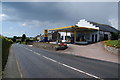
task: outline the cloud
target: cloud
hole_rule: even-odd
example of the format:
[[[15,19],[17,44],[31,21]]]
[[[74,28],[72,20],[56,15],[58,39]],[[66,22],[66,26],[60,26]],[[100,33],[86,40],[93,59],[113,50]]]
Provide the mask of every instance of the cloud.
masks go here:
[[[44,2],[33,2],[35,3],[29,2],[21,2],[17,3],[17,2],[10,3],[4,2],[3,5],[3,14],[8,15],[2,20],[5,21],[11,21],[19,23],[23,26],[36,27],[56,26],[55,27],[61,26],[74,25],[81,19],[85,19],[91,21],[95,21],[95,22],[107,24],[112,25],[109,19],[109,16],[113,16],[112,18],[116,17],[117,9],[117,3],[112,3],[106,2],[108,3],[100,2],[102,3],[94,2],[93,3],[87,2],[81,2],[83,3],[77,2],[71,2],[73,3],[65,2],[58,3],[56,2],[52,2],[48,3]]]
[[[41,26],[48,29],[52,27],[57,27],[55,26],[59,27],[64,26],[62,25],[67,26],[69,25],[67,25],[62,23],[62,24],[58,22],[53,23],[48,21],[43,21],[33,20],[29,22],[29,21],[23,23],[19,23],[23,26],[28,27],[41,27]]]
[[[11,35],[17,36],[21,36],[23,33],[23,31],[19,31],[21,32],[11,32],[13,33],[7,32],[3,32],[1,33],[5,36],[14,37]]]
[[[1,17],[7,16],[4,14],[0,14]]]
[[[43,26],[47,24],[48,27],[48,25],[51,26],[57,24],[58,24],[59,27],[59,24],[64,24],[66,19],[66,23],[67,21],[67,20],[63,13],[61,13],[63,12],[54,7],[57,5],[53,3],[46,4],[48,3],[34,3],[36,4],[32,3],[3,3],[3,9],[4,7],[3,13],[8,15],[7,16],[7,17],[2,20],[5,21],[11,21],[20,23],[24,26],[35,26],[33,27],[38,26]]]
[[[4,0],[4,2],[118,2],[120,0]]]
[[[0,20],[2,21],[10,19],[8,18],[10,17],[5,14],[0,14]]]
[[[26,26],[28,24],[24,23],[23,22],[22,26]]]
[[[118,29],[118,19],[116,18],[117,19],[113,18],[111,19],[109,19],[110,24],[111,22],[111,26],[112,26],[117,29]]]

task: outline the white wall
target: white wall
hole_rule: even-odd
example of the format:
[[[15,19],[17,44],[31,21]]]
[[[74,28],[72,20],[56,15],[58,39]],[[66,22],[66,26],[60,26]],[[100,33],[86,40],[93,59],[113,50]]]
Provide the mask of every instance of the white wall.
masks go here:
[[[109,32],[105,32],[103,33],[108,35],[108,38],[110,41],[111,37],[111,33]]]
[[[97,33],[97,43],[100,39],[99,31],[94,31],[96,32],[90,32],[90,40],[88,41],[92,42],[92,35],[94,35],[94,40],[93,40],[95,43],[95,36]]]
[[[66,32],[59,32],[62,37],[63,35],[63,39],[62,42],[63,42],[67,41],[65,40]],[[71,36],[71,33],[69,32],[67,32],[67,36]]]

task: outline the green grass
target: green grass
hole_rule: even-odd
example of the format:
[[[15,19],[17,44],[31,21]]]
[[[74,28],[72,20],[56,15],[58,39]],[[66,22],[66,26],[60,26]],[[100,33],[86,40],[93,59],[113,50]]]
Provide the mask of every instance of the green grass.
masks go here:
[[[104,41],[104,43],[108,46],[119,48],[120,48],[120,40],[107,40],[109,41]]]
[[[21,42],[21,44],[26,44],[26,42]]]

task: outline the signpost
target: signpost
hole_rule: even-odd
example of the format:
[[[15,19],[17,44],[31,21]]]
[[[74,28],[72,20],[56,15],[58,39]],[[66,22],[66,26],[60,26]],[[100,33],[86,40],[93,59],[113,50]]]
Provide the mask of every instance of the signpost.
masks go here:
[[[48,30],[46,28],[44,31],[44,42],[48,42]]]

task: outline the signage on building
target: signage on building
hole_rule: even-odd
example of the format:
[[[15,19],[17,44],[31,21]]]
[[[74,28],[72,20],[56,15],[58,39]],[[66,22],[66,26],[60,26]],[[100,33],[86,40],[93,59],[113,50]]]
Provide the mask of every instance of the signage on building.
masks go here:
[[[48,30],[44,30],[44,37],[48,37]]]

